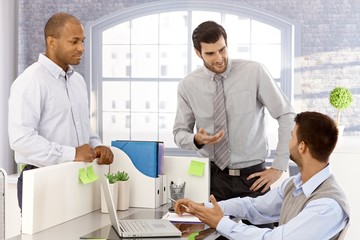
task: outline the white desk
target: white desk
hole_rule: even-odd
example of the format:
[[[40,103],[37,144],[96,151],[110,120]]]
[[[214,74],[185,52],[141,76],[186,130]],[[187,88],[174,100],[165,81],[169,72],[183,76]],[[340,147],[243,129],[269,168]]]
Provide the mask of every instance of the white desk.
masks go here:
[[[101,228],[104,228],[104,232],[108,231],[110,223],[110,219],[108,214],[103,214],[98,210],[93,212],[56,226],[37,233],[32,235],[19,235],[7,240],[66,240],[79,240],[81,237]],[[126,211],[117,211],[118,218],[160,218],[167,210],[171,206],[168,204],[160,207],[156,209],[142,208],[131,208]],[[214,233],[205,239],[214,239],[218,236]],[[171,238],[172,240],[179,239],[187,239],[187,237],[180,238]]]

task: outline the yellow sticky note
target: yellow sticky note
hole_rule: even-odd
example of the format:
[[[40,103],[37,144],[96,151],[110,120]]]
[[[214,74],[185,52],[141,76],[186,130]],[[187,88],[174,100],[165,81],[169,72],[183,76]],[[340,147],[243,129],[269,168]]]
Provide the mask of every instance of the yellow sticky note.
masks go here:
[[[190,175],[199,176],[203,176],[205,165],[205,163],[204,162],[200,162],[198,161],[192,160],[190,164],[190,166],[188,172]]]
[[[86,173],[86,169],[84,168],[80,168],[79,171],[79,177],[80,181],[84,184],[86,184],[90,182],[91,182],[88,178],[87,174]]]
[[[188,240],[195,240],[196,236],[200,235],[199,234],[199,232],[195,232],[193,233],[188,236]]]
[[[98,177],[95,172],[92,165],[86,168],[86,172],[87,178],[91,181],[89,182],[93,182],[97,180],[98,178]]]

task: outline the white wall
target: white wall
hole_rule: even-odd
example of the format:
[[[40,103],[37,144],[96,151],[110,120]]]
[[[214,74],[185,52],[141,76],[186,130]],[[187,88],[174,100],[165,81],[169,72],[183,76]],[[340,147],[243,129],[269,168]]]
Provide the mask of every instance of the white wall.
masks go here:
[[[7,130],[7,123],[8,101],[10,85],[17,75],[17,46],[18,10],[18,0],[0,0],[0,30],[1,34],[0,41],[0,117],[0,157],[0,167],[6,170],[9,175],[16,172],[16,165],[13,159],[13,155],[10,149],[9,144]]]
[[[360,198],[358,188],[359,185],[357,181],[358,171],[360,167],[360,151],[359,147],[360,137],[358,136],[343,136],[339,141],[336,148],[330,158],[330,164],[332,168],[332,171],[336,179],[345,192],[347,196],[350,206],[351,223],[346,236],[346,239],[350,240],[355,239],[359,239],[360,231],[358,227],[360,226],[360,204],[359,206]]]

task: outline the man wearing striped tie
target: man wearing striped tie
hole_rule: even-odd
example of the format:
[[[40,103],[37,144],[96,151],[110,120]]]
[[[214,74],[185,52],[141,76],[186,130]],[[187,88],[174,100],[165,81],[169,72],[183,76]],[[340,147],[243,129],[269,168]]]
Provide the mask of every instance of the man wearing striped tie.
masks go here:
[[[222,26],[212,21],[206,21],[199,25],[193,32],[192,39],[196,54],[203,60],[204,66],[196,70],[180,81],[178,88],[178,106],[173,131],[175,143],[181,148],[195,150],[203,157],[208,157],[211,161],[211,192],[217,200],[223,200],[235,197],[256,197],[269,191],[272,184],[281,177],[283,171],[287,170],[289,153],[287,145],[289,140],[295,114],[291,104],[272,78],[264,66],[254,61],[229,59],[228,54],[226,32]],[[272,117],[278,121],[278,142],[274,159],[270,168],[265,168],[265,160],[268,156],[269,149],[266,134],[265,109],[267,109]],[[259,227],[271,227],[269,224]]]

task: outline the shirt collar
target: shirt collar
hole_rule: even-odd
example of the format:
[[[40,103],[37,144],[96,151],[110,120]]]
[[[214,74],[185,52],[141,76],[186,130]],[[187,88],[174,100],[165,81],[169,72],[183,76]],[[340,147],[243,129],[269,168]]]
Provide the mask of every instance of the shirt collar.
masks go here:
[[[302,191],[306,197],[309,197],[321,183],[325,181],[331,174],[331,169],[329,163],[326,167],[322,170],[309,179],[306,183],[302,184],[301,177],[301,173],[298,174],[294,179],[295,190],[293,191],[300,191],[298,190],[302,189]]]
[[[61,75],[61,77],[65,77],[65,73],[70,79],[70,76],[74,73],[74,69],[69,65],[67,69],[67,70],[66,74],[65,71],[59,66],[50,59],[43,54],[40,53],[39,56],[38,62],[45,67],[50,74],[54,76],[54,78],[59,79]]]

